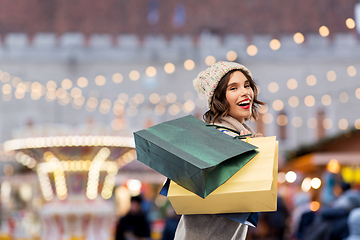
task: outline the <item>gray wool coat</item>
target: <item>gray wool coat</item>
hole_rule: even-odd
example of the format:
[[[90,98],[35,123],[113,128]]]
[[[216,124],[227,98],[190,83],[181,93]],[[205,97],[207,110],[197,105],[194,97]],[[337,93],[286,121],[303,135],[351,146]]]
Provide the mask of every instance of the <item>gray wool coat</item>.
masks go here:
[[[198,214],[200,215],[182,215],[176,231],[174,240],[203,240],[207,239],[211,240],[245,240],[247,232],[248,226],[226,218],[216,215],[209,214],[205,215]],[[239,132],[241,131],[247,130],[254,134],[254,133],[246,124],[242,124],[231,116],[227,116],[222,118],[214,124],[228,128],[233,129]],[[235,136],[238,134],[228,131],[230,132],[223,132],[231,136]]]

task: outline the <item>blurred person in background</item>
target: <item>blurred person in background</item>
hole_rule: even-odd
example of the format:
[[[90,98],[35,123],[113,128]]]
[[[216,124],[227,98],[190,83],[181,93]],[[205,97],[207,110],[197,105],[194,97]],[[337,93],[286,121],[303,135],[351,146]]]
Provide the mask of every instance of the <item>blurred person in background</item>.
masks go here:
[[[163,233],[162,240],[173,240],[175,236],[175,232],[179,222],[181,215],[177,215],[174,210],[171,206],[169,206],[166,213],[167,217],[165,221],[165,227]]]
[[[299,232],[300,220],[304,213],[311,212],[310,208],[311,196],[308,192],[299,192],[294,195],[293,204],[294,202],[294,208],[292,212],[291,219],[290,228],[291,236],[297,239],[299,239],[302,237],[298,235],[300,234],[301,236],[301,227]]]
[[[273,212],[265,212],[260,214],[260,219],[261,217],[268,227],[268,233],[266,239],[273,240],[283,240],[285,235],[285,231],[287,227],[287,222],[289,215],[289,213],[286,206],[284,201],[281,196],[277,196],[277,211]]]
[[[348,219],[349,234],[348,238],[345,239],[348,240],[360,240],[360,208],[354,208],[350,213]]]
[[[309,240],[342,240],[349,236],[349,230],[347,222],[349,214],[352,209],[360,207],[360,192],[357,190],[347,190],[335,201],[332,207],[324,207],[320,212],[316,213],[316,217],[314,221],[305,231],[304,236],[300,239]]]
[[[131,204],[129,212],[125,216],[120,219],[117,229],[116,234],[116,240],[150,240],[150,226],[142,209],[142,198],[139,196],[135,196],[131,198]]]

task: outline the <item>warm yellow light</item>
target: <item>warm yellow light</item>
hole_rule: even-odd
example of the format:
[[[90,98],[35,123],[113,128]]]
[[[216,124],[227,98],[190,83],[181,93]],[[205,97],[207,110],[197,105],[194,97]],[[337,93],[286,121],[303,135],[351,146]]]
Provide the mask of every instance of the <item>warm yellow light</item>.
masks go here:
[[[262,120],[265,124],[269,124],[273,121],[273,117],[272,114],[268,113],[266,113],[262,116]]]
[[[278,183],[283,184],[286,180],[286,176],[285,178],[286,174],[283,172],[279,172],[278,175]]]
[[[51,91],[55,91],[57,87],[57,85],[55,81],[51,80],[49,80],[46,85],[47,90]]]
[[[156,105],[154,111],[155,109],[155,114],[160,116],[164,114],[166,110],[165,106],[161,105],[162,104],[158,104]]]
[[[4,94],[10,94],[12,90],[12,88],[10,84],[4,84],[2,88],[3,95]]]
[[[294,79],[289,79],[287,82],[287,87],[292,90],[296,89],[298,86],[298,84],[296,80]]]
[[[272,83],[269,83],[268,88],[269,92],[274,93],[275,93],[279,90],[279,86],[278,83],[274,82],[270,82]]]
[[[118,73],[114,73],[116,74],[113,74],[112,79],[114,83],[121,83],[123,81],[123,77],[122,74]]]
[[[355,124],[354,124],[356,129],[359,130],[360,130],[360,118],[355,120]]]
[[[272,106],[275,111],[281,111],[284,107],[284,103],[280,100],[278,99],[274,101],[272,105]]]
[[[311,182],[311,187],[315,189],[316,189],[320,188],[321,184],[321,180],[318,178],[316,177],[312,179]]]
[[[295,33],[293,38],[295,42],[295,43],[299,44],[303,43],[305,39],[303,34],[299,32]]]
[[[307,122],[307,126],[311,129],[315,129],[317,126],[317,119],[315,118],[309,118]]]
[[[95,77],[95,84],[99,86],[101,86],[105,85],[106,81],[106,79],[103,75],[99,75]]]
[[[8,82],[9,81],[11,76],[10,75],[8,72],[3,72],[1,77],[1,81],[4,83]]]
[[[124,102],[125,104],[127,102],[129,98],[127,94],[125,93],[121,93],[118,95],[118,99]]]
[[[330,33],[328,28],[325,26],[321,26],[319,29],[319,34],[323,37],[327,37],[329,34]]]
[[[284,115],[279,115],[277,118],[277,122],[279,126],[285,126],[288,122],[288,118]]]
[[[156,103],[160,102],[160,96],[156,93],[152,93],[149,98],[149,101],[153,104],[158,104]]]
[[[329,106],[331,103],[331,99],[330,95],[326,94],[327,95],[323,95],[321,99],[322,104],[325,106]]]
[[[96,108],[98,104],[98,100],[94,97],[90,97],[87,101],[87,105],[91,108]]]
[[[111,123],[111,126],[113,130],[118,131],[116,130],[121,130],[123,126],[123,124],[122,120],[118,119],[114,119]]]
[[[318,211],[320,207],[320,203],[316,201],[312,201],[310,204],[310,210],[314,212]]]
[[[350,77],[354,77],[355,76],[357,72],[355,67],[354,66],[350,66],[347,68],[347,72]]]
[[[299,101],[298,97],[294,96],[293,96],[289,98],[288,102],[289,106],[293,107],[297,107],[299,105]]]
[[[5,164],[3,168],[4,174],[8,176],[12,175],[14,173],[14,169],[12,165],[8,164]]]
[[[228,61],[235,61],[237,58],[237,53],[236,52],[231,50],[232,51],[227,52],[226,57]]]
[[[71,83],[73,82],[69,79],[64,79],[61,84],[62,88],[67,90],[71,88],[73,84]]]
[[[67,91],[63,88],[58,88],[56,91],[56,96],[60,99],[62,99],[66,97],[67,95]]]
[[[176,102],[177,98],[177,96],[173,93],[169,93],[166,95],[166,99],[168,103],[172,103]]]
[[[135,81],[139,80],[140,76],[140,73],[138,71],[134,70],[132,70],[129,74],[129,76],[130,80]]]
[[[269,42],[271,43],[269,44],[271,49],[275,51],[279,49],[281,46],[281,44],[279,40],[277,39],[273,39]]]
[[[338,125],[341,130],[346,130],[348,127],[348,121],[347,120],[343,118],[344,119],[341,119],[339,120],[339,124]]]
[[[304,102],[306,106],[311,107],[315,105],[315,98],[311,95],[309,95],[305,97]]]
[[[172,74],[175,70],[175,66],[174,64],[169,62],[170,63],[166,63],[164,66],[164,71],[168,74]]]
[[[331,72],[330,70],[327,74],[327,79],[332,82],[333,81],[335,81],[337,76],[336,77],[336,73],[335,72],[331,70]]]
[[[302,181],[301,187],[302,191],[307,192],[311,189],[311,178],[307,177]]]
[[[14,77],[12,81],[12,85],[13,87],[17,87],[18,84],[22,82],[22,79],[18,77]]]
[[[297,116],[293,118],[292,121],[292,125],[297,128],[301,127],[302,125],[302,118],[298,116]]]
[[[287,182],[292,183],[296,181],[297,175],[295,172],[291,171],[290,171],[286,173],[285,177]]]
[[[71,91],[71,96],[74,98],[78,98],[82,96],[82,92],[80,88],[75,87],[75,89],[74,87]]]
[[[255,56],[258,52],[258,48],[254,45],[249,45],[247,48],[247,54],[250,56]]]
[[[268,105],[267,104],[265,105],[260,105],[258,109],[259,113],[264,114],[268,111]]]
[[[352,18],[348,18],[345,23],[346,23],[346,26],[350,29],[351,29],[355,28],[356,24],[354,20]]]
[[[340,172],[340,166],[337,160],[335,159],[331,159],[327,165],[327,170],[332,173],[337,174]]]
[[[313,86],[316,85],[317,81],[316,77],[313,75],[309,75],[306,79],[306,81],[309,86]]]
[[[144,102],[145,98],[143,94],[139,93],[137,93],[134,97],[134,102],[135,100],[136,104],[140,104]]]
[[[328,129],[327,130],[331,129],[333,124],[331,119],[327,118],[325,119],[324,119],[322,124],[323,124],[324,129]]]
[[[210,55],[206,57],[205,60],[205,64],[209,66],[213,65],[216,61],[216,58],[214,56]]]
[[[88,86],[88,82],[87,78],[83,77],[80,77],[79,79],[78,77],[77,84],[80,88],[84,88]]]
[[[184,68],[187,70],[193,70],[195,66],[195,62],[193,60],[189,59],[185,61],[184,64]]]
[[[186,101],[183,105],[183,111],[187,113],[188,113],[192,112],[195,108],[196,107],[195,103],[191,100]]]
[[[171,115],[175,116],[176,115],[180,112],[180,108],[175,104],[174,104],[170,106],[168,110],[170,114]]]
[[[146,70],[146,74],[148,77],[152,77],[156,76],[157,72],[156,68],[152,66],[149,66]]]

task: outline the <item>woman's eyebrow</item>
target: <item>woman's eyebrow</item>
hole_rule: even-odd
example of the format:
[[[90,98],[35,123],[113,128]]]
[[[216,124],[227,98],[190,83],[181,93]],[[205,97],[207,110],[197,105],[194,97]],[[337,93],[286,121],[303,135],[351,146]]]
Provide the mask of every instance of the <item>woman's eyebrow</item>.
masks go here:
[[[236,82],[232,82],[234,83],[230,83],[229,82],[228,87],[239,84]]]

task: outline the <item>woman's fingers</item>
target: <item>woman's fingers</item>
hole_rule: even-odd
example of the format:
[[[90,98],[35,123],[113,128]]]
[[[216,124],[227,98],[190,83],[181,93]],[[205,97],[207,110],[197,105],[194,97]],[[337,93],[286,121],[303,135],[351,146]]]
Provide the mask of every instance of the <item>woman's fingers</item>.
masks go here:
[[[254,133],[254,137],[262,137],[264,136],[260,133],[256,133],[255,135]]]

